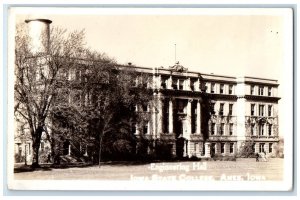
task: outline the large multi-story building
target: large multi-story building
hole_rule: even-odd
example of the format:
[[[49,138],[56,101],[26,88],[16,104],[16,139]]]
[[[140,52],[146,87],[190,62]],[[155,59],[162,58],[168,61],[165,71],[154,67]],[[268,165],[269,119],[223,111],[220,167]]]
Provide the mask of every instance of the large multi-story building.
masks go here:
[[[153,78],[152,85],[154,100],[148,107],[137,106],[137,111],[152,113],[149,120],[140,124],[136,124],[134,131],[136,135],[142,135],[151,140],[161,139],[169,144],[172,150],[172,154],[179,157],[204,156],[210,158],[211,154],[228,155],[235,155],[240,148],[247,142],[252,142],[254,152],[261,152],[272,153],[274,147],[278,142],[278,99],[277,94],[278,84],[276,80],[252,77],[236,77],[208,74],[202,74],[198,72],[191,72],[177,63],[168,69],[162,68],[144,68],[136,67],[137,71],[150,74]]]
[[[150,79],[147,87],[153,91],[153,99],[148,106],[142,105],[136,105],[136,112],[146,113],[146,119],[141,122],[132,124],[132,131],[136,136],[145,139],[154,147],[156,141],[163,141],[169,146],[170,154],[179,157],[189,157],[193,156],[202,157],[210,157],[213,155],[235,155],[247,142],[251,142],[254,152],[260,152],[273,153],[275,147],[279,140],[278,127],[278,102],[280,98],[277,96],[278,84],[277,80],[253,77],[236,77],[202,73],[189,71],[177,62],[175,65],[168,68],[147,68],[128,65],[124,67],[134,67],[137,72],[147,74]],[[36,20],[27,20],[32,29],[40,35],[45,31],[48,36],[50,20],[38,19]],[[15,153],[22,155],[27,151],[30,157],[30,139],[15,139],[16,149]],[[46,45],[35,40],[34,43],[40,49]],[[41,149],[45,147],[44,140],[41,144]],[[149,145],[149,153],[154,149]],[[71,145],[68,153],[71,151]]]

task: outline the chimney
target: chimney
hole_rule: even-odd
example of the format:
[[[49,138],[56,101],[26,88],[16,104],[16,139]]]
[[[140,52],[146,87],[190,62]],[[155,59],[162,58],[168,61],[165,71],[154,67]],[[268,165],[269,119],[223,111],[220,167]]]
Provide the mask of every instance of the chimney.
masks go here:
[[[28,19],[24,21],[28,24],[28,33],[30,41],[29,43],[31,51],[34,54],[47,54],[49,50],[50,29],[50,23],[51,25],[52,21],[48,19],[44,19],[39,18],[35,19]]]

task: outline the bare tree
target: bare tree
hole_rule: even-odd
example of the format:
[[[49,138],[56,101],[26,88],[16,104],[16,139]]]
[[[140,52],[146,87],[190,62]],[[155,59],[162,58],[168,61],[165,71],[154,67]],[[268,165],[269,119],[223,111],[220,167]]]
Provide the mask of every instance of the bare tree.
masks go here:
[[[67,72],[74,64],[77,58],[83,55],[85,51],[84,44],[84,33],[83,31],[67,34],[65,30],[57,28],[51,30],[50,47],[48,53],[32,53],[29,43],[29,38],[25,30],[24,25],[17,25],[17,31],[15,39],[15,109],[15,114],[22,117],[28,125],[32,141],[33,157],[32,167],[39,167],[39,150],[42,134],[45,130],[45,128],[51,121],[49,117],[55,101],[55,97],[63,94],[57,89],[65,87],[63,79],[60,79],[59,74],[63,71]]]

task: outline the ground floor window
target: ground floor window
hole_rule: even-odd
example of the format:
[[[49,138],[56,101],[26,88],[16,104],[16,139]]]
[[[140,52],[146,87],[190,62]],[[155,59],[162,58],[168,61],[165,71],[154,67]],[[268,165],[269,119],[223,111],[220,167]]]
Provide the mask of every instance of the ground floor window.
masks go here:
[[[265,151],[264,150],[265,143],[260,143],[259,146],[259,151],[260,153]]]
[[[269,153],[272,153],[273,151],[273,143],[269,143]]]
[[[211,146],[211,151],[214,155],[216,152],[216,143],[212,143]]]
[[[225,143],[221,143],[221,153],[225,153]]]
[[[230,153],[234,153],[234,143],[230,143]]]

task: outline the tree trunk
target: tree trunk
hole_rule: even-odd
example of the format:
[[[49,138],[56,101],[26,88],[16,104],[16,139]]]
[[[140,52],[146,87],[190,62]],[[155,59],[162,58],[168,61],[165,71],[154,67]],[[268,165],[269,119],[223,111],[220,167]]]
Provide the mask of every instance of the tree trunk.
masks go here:
[[[103,134],[100,135],[99,146],[99,169],[101,166],[101,160],[102,146],[102,142]]]
[[[31,167],[33,168],[37,168],[40,167],[39,162],[39,150],[41,139],[42,132],[43,128],[39,128],[41,127],[37,128],[33,138],[32,146],[33,152],[33,158]]]

